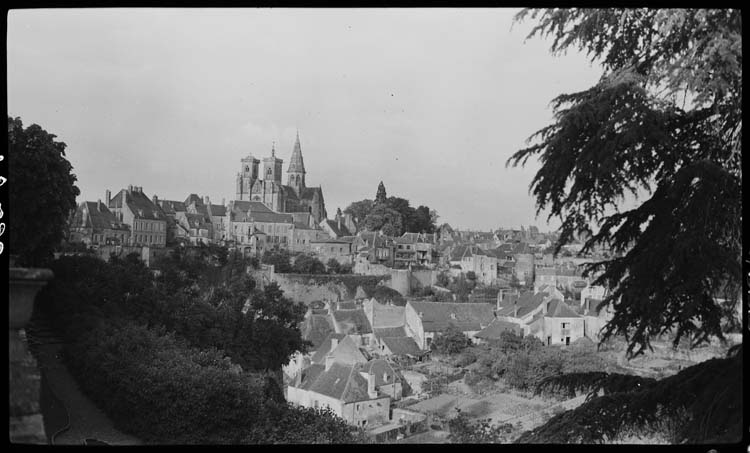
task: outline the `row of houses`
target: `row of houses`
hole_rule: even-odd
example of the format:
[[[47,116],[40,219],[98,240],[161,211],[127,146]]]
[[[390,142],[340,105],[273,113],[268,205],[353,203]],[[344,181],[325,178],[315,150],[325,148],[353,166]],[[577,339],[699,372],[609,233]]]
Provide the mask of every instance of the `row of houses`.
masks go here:
[[[351,424],[368,427],[389,422],[388,409],[391,403],[402,398],[403,382],[409,379],[394,364],[402,357],[420,361],[428,352],[434,339],[451,328],[459,329],[475,343],[490,342],[500,339],[505,331],[521,336],[533,335],[548,345],[566,346],[583,337],[597,340],[599,331],[611,314],[605,310],[598,311],[598,304],[606,294],[600,288],[589,288],[580,301],[567,300],[555,287],[544,286],[535,292],[530,291],[520,294],[498,293],[497,304],[428,302],[409,300],[404,307],[381,303],[374,299],[342,302],[314,303],[309,307],[302,329],[304,338],[312,342],[315,350],[306,355],[296,354],[283,369],[288,401],[306,407],[328,407]]]

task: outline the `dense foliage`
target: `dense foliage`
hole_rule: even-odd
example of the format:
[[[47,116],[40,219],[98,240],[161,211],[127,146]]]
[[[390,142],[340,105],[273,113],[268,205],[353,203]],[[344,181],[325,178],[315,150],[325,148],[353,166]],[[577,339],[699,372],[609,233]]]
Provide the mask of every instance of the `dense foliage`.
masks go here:
[[[448,439],[453,443],[508,443],[512,435],[516,432],[516,428],[510,423],[496,424],[492,424],[490,419],[483,419],[475,421],[470,421],[467,415],[463,413],[460,409],[456,408],[458,414],[448,422],[450,434]]]
[[[411,207],[408,200],[398,197],[387,197],[382,181],[379,185],[375,200],[363,200],[351,203],[344,211],[352,216],[357,223],[364,226],[368,231],[381,231],[388,236],[400,236],[405,232],[417,232],[434,233],[437,229],[436,224],[438,217],[437,213],[426,206],[421,205],[417,208]]]
[[[24,266],[43,266],[52,256],[52,252],[65,236],[67,221],[76,208],[76,198],[80,192],[75,183],[77,178],[72,172],[72,166],[65,156],[66,143],[55,141],[56,136],[47,132],[35,123],[24,129],[21,119],[8,117],[8,153],[9,171],[12,181],[8,186],[9,200],[9,211],[14,219],[9,229],[9,238],[8,245],[10,253],[17,256],[17,264]]]
[[[462,352],[467,347],[471,345],[471,341],[460,329],[450,324],[444,333],[439,334],[435,337],[430,345],[431,350],[441,354],[456,354]]]
[[[285,403],[278,378],[280,368],[294,351],[307,348],[298,327],[305,313],[305,306],[287,300],[276,285],[270,283],[260,292],[244,271],[231,268],[235,261],[229,260],[226,266],[211,265],[198,255],[176,254],[159,263],[160,275],[156,278],[133,254],[124,259],[112,258],[108,264],[91,256],[63,257],[51,264],[56,277],[39,295],[37,309],[57,319],[67,341],[65,352],[72,371],[84,390],[115,422],[118,427],[150,442],[181,443],[355,442],[359,439],[346,423],[328,413],[292,408]]]
[[[325,274],[327,271],[325,264],[313,256],[305,254],[301,254],[295,258],[294,263],[292,266],[292,272],[302,274]]]
[[[291,261],[292,255],[287,250],[281,249],[279,250],[266,250],[261,258],[261,263],[275,266],[274,267],[274,272],[279,273],[289,273],[293,272]]]
[[[735,443],[741,441],[743,432],[742,417],[742,354],[741,347],[724,359],[712,359],[686,369],[677,374],[653,383],[641,383],[635,386],[625,384],[613,392],[594,398],[575,409],[554,417],[544,425],[522,435],[516,442],[521,443],[603,443],[617,438],[630,431],[647,433],[666,419],[679,415],[675,431],[670,436],[671,443]]]
[[[524,164],[531,156],[539,156],[542,165],[531,184],[539,210],[549,209],[550,215],[563,221],[557,251],[577,234],[590,234],[583,247],[583,254],[600,244],[611,247],[616,257],[588,266],[587,271],[603,271],[593,284],[613,288],[603,304],[612,304],[615,315],[602,332],[605,339],[622,333],[629,342],[628,355],[638,355],[650,346],[649,338],[675,329],[675,343],[687,335],[696,346],[714,336],[722,338],[721,322],[722,310],[715,298],[722,297],[738,303],[741,283],[742,180],[741,169],[742,102],[742,31],[740,10],[668,9],[555,9],[522,11],[516,19],[539,19],[529,36],[552,36],[552,52],[559,53],[571,48],[582,49],[605,70],[597,85],[581,92],[560,95],[553,102],[555,121],[532,136],[534,144],[513,154],[508,164]],[[645,201],[621,213],[618,208],[627,194],[647,196]]]

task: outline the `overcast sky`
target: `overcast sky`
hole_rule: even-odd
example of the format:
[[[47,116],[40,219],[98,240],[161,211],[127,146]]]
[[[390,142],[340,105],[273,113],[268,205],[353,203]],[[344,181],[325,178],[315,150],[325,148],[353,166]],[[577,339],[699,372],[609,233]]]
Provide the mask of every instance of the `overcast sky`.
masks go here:
[[[538,216],[528,187],[539,165],[531,160],[525,168],[505,168],[506,159],[523,146],[527,137],[551,121],[549,103],[557,94],[585,89],[596,82],[601,70],[580,53],[554,57],[549,53],[550,41],[537,38],[524,42],[532,23],[512,24],[515,9],[60,9],[10,11],[8,18],[8,115],[21,117],[25,127],[35,122],[67,144],[67,157],[74,167],[81,193],[78,201],[103,199],[106,188],[115,193],[130,184],[141,186],[146,194],[183,201],[190,193],[210,196],[213,203],[233,199],[240,158],[250,153],[261,159],[269,155],[273,141],[286,171],[297,128],[300,135],[309,186],[322,186],[329,217],[355,200],[374,198],[379,181],[383,180],[389,196],[408,198],[413,206],[427,205],[454,227],[488,230],[502,226],[536,225],[543,231],[559,227],[559,222],[546,223],[546,215]]]

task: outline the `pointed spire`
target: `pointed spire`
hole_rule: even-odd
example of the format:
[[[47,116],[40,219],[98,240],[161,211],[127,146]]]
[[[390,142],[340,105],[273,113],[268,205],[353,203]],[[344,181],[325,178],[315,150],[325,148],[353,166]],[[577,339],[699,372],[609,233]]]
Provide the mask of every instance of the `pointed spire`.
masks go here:
[[[287,172],[290,173],[294,172],[299,173],[305,173],[304,163],[302,155],[300,140],[299,136],[299,132],[297,130],[296,138],[292,154],[290,159],[290,163]]]

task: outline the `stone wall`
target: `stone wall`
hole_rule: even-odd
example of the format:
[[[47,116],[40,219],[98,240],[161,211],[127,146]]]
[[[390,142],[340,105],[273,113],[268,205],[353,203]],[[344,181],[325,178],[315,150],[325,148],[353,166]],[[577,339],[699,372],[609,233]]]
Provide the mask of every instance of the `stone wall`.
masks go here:
[[[260,285],[275,281],[283,291],[285,296],[290,298],[294,301],[308,304],[314,301],[341,301],[354,299],[359,286],[375,286],[381,281],[388,285],[389,276],[362,276],[349,274],[343,275],[326,275],[292,274],[275,273],[272,268],[253,272]]]

